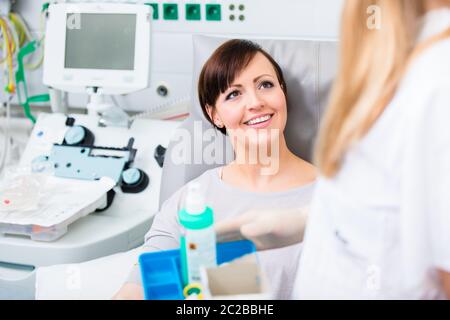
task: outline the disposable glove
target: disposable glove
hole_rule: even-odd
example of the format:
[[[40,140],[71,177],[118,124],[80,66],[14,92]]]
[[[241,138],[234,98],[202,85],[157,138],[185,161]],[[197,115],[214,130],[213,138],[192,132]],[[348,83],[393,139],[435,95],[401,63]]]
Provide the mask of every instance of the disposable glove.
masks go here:
[[[215,227],[218,241],[225,241],[230,240],[239,234],[244,238],[251,240],[256,246],[258,250],[265,250],[283,247],[298,243],[303,240],[309,209],[307,206],[302,208],[288,209],[256,210],[250,210],[237,217],[218,222]]]

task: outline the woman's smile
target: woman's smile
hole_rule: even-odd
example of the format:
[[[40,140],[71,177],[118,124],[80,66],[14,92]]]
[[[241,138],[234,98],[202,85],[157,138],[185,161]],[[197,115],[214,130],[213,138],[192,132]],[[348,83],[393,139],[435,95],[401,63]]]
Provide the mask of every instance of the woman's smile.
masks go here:
[[[247,126],[256,129],[260,129],[267,128],[272,122],[273,117],[275,114],[273,113],[271,114],[265,114],[257,116],[256,116],[245,122],[243,123]]]

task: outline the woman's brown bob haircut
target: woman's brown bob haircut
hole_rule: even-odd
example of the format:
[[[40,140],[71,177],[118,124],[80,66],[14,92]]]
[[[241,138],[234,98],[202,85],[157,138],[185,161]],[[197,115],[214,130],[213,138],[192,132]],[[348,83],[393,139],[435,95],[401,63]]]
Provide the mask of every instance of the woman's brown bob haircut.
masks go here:
[[[208,121],[221,132],[226,135],[226,129],[216,127],[213,121],[209,116],[207,110],[207,105],[214,109],[218,97],[228,89],[235,79],[249,64],[254,57],[258,52],[264,55],[270,62],[274,68],[279,83],[284,93],[287,101],[287,89],[281,68],[273,58],[257,44],[247,40],[234,39],[226,42],[219,47],[212,55],[205,64],[200,75],[198,85],[198,94],[200,103],[203,113]]]

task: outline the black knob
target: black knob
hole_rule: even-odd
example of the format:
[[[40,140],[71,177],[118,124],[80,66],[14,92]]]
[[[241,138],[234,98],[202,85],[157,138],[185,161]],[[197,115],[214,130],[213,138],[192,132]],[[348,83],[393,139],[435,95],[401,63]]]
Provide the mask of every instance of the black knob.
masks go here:
[[[122,185],[121,187],[123,192],[128,193],[138,193],[146,189],[149,184],[149,178],[147,174],[142,170],[135,168],[130,168],[122,172]]]
[[[162,145],[158,145],[155,150],[154,155],[154,157],[160,167],[162,168],[163,166],[166,150]]]
[[[66,120],[65,125],[68,126],[72,127],[74,125],[75,121],[76,120],[72,117],[67,117]]]

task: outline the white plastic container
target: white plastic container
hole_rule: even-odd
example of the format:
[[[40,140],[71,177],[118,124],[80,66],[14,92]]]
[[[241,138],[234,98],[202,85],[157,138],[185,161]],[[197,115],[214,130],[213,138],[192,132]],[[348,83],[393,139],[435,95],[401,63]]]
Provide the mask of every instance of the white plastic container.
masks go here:
[[[200,267],[211,268],[217,266],[216,247],[216,237],[213,224],[214,224],[213,210],[206,206],[204,197],[201,191],[199,183],[189,183],[185,203],[185,207],[179,213],[180,222],[184,229],[184,235],[181,239],[181,257],[183,280],[184,284],[201,282]]]

